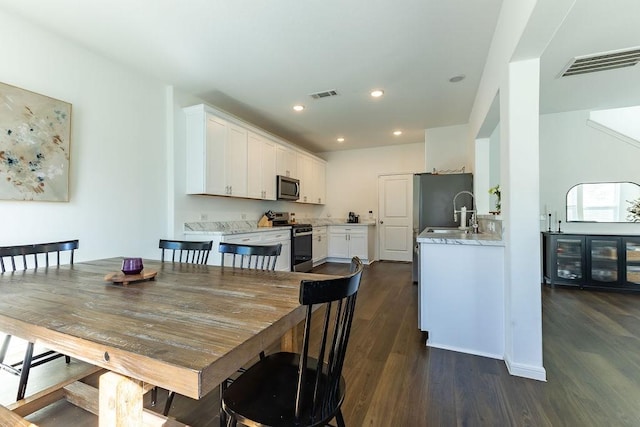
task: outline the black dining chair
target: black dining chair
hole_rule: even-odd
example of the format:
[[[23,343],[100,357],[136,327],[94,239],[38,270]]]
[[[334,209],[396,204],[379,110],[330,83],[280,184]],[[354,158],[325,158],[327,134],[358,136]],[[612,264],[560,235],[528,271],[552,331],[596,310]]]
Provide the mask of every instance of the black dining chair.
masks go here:
[[[247,245],[221,242],[218,249],[221,254],[221,266],[225,266],[226,260],[224,258],[231,259],[230,265],[235,267],[244,268],[266,270],[275,270],[278,256],[281,254],[282,244],[268,245]]]
[[[301,280],[299,302],[306,307],[302,353],[278,352],[261,359],[227,387],[222,396],[222,408],[229,418],[227,426],[234,427],[238,422],[253,426],[321,426],[335,418],[339,427],[345,427],[341,407],[345,394],[345,383],[342,372],[363,266],[360,260],[356,258],[352,261],[353,272],[343,277],[321,280]],[[312,318],[315,305],[325,306],[319,341],[312,339]]]
[[[167,257],[166,262],[196,264],[207,264],[208,258],[213,245],[213,241],[191,241],[173,240],[159,239],[159,248],[162,249],[161,257],[161,261],[165,263],[165,251],[171,254],[170,259]],[[163,412],[163,415],[167,416],[170,410],[173,400],[175,396],[175,392],[169,391]],[[157,402],[157,396],[158,388],[153,386],[151,397],[151,406],[155,406]]]
[[[228,243],[220,243],[218,249],[221,254],[221,266],[225,266],[225,255],[230,259],[230,265],[236,268],[241,268],[265,270],[275,270],[277,259],[281,252],[282,244],[270,245],[248,245]],[[175,393],[170,390],[165,406],[163,414],[168,415],[170,408],[175,397]],[[227,380],[221,386],[221,390],[226,389]],[[154,405],[156,400],[152,393],[152,405]],[[264,357],[264,352],[260,352],[260,358]]]
[[[159,239],[159,248],[162,249],[161,261],[165,263],[165,251],[171,251],[171,262],[198,264],[206,264],[214,241],[191,241],[171,240]]]
[[[74,252],[79,246],[79,240],[71,240],[67,241],[0,247],[0,270],[2,274],[7,274],[30,268],[48,267],[52,265],[59,267],[61,263],[61,253],[63,262],[66,255],[69,264],[73,264],[74,258]],[[70,357],[50,350],[46,350],[34,355],[34,343],[28,341],[23,360],[15,363],[4,363],[8,351],[12,336],[6,335],[0,348],[0,369],[4,370],[20,377],[16,401],[24,398],[31,367],[32,368],[64,356],[66,363],[70,363]]]

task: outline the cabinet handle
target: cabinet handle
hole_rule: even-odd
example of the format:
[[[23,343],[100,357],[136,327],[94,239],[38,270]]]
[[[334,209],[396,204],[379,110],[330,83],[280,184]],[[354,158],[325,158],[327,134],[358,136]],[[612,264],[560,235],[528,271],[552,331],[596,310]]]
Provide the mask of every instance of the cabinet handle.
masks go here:
[[[231,196],[232,192],[232,186],[229,186],[229,193]]]
[[[249,239],[251,238],[246,238],[241,240],[244,242],[251,240]]]

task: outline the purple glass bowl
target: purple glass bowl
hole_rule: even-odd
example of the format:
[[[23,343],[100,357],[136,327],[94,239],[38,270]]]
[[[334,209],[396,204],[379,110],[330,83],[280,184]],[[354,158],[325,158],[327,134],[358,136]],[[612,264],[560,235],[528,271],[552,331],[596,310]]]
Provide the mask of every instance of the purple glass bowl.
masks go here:
[[[122,272],[126,275],[135,275],[140,273],[143,269],[142,258],[124,258],[122,265]]]

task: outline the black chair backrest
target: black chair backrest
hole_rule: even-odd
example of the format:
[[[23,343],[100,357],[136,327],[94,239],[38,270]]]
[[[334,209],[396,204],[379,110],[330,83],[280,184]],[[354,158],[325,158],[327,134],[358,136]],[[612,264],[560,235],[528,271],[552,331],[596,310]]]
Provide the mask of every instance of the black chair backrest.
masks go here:
[[[359,258],[353,257],[351,265],[352,272],[348,276],[326,280],[302,280],[300,288],[300,304],[307,306],[304,331],[303,348],[298,371],[298,380],[295,415],[298,420],[304,412],[311,411],[312,415],[323,408],[336,406],[334,400],[339,398],[339,389],[342,369],[346,352],[359,286],[363,269],[363,265]],[[311,355],[309,350],[312,316],[314,312],[313,307],[316,303],[325,305],[322,335],[317,354]],[[303,402],[303,387],[314,384],[313,402]],[[310,355],[319,362],[320,370],[313,366],[306,366]]]
[[[70,251],[69,256],[69,264],[73,264],[74,258],[74,252],[79,246],[79,240],[70,240],[66,241],[45,243],[0,247],[0,269],[2,273],[6,272],[9,268],[5,266],[5,259],[11,267],[11,271],[15,271],[18,269],[16,265],[16,260],[22,260],[22,269],[25,270],[31,267],[38,268],[39,264],[39,253],[44,257],[46,267],[50,266],[49,254],[56,253],[56,266],[61,266],[60,252]]]
[[[171,262],[199,264],[206,264],[214,241],[189,241],[169,240],[159,239],[159,246],[162,250],[161,261],[165,262],[165,250],[172,250]]]
[[[232,255],[231,266],[243,268],[266,270],[275,270],[277,258],[281,253],[282,244],[268,245],[248,245],[228,243],[220,243],[218,250],[221,254],[221,266],[225,266],[225,255]]]

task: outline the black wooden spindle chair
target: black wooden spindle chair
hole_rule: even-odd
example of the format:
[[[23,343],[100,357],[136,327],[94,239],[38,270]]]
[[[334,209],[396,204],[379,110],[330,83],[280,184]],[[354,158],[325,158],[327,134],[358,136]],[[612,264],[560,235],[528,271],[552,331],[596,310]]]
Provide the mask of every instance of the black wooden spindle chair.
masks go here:
[[[207,264],[208,258],[213,245],[213,241],[191,241],[173,240],[159,239],[159,248],[162,249],[161,257],[161,261],[165,262],[165,251],[171,251],[171,257],[166,262],[196,264]],[[168,415],[171,406],[175,395],[174,391],[169,391],[163,412],[163,415]],[[153,387],[151,394],[151,406],[155,406],[157,402],[157,387]]]
[[[244,268],[266,270],[275,270],[277,259],[281,252],[282,244],[268,245],[250,245],[227,243],[220,243],[218,250],[222,257],[221,264],[223,267],[229,258],[231,259],[230,265],[235,267]]]
[[[171,240],[159,239],[159,248],[162,249],[161,261],[165,263],[165,251],[171,251],[171,257],[170,261],[181,263],[202,264],[206,264],[213,244],[213,241],[191,241]]]
[[[281,252],[282,244],[270,245],[249,245],[226,243],[220,243],[218,250],[221,255],[221,266],[225,266],[225,254],[231,259],[229,265],[235,268],[241,268],[265,270],[275,270],[277,259]],[[176,393],[170,390],[163,413],[166,417],[169,411]],[[222,391],[226,388],[227,380],[221,386]],[[156,400],[154,394],[152,394],[152,406]],[[264,352],[260,352],[260,358],[264,357]]]
[[[0,247],[0,270],[3,275],[30,268],[48,267],[53,264],[58,268],[61,264],[61,253],[66,253],[69,265],[74,263],[74,252],[79,246],[79,240],[66,241],[24,245]],[[16,401],[24,398],[31,367],[32,368],[64,356],[66,363],[70,363],[70,357],[50,350],[34,355],[34,343],[28,342],[23,360],[15,363],[4,363],[8,351],[12,336],[6,335],[0,348],[0,369],[4,370],[20,377]]]
[[[222,396],[222,408],[229,417],[228,426],[236,426],[237,422],[253,426],[321,426],[335,418],[338,426],[346,426],[340,409],[345,395],[345,382],[341,374],[346,352],[363,267],[359,258],[352,261],[352,272],[347,276],[325,280],[302,280],[300,288],[300,301],[307,309],[304,330],[302,353],[277,352],[261,359],[227,387]],[[311,350],[311,327],[313,308],[317,304],[324,306],[321,335],[318,347]]]

